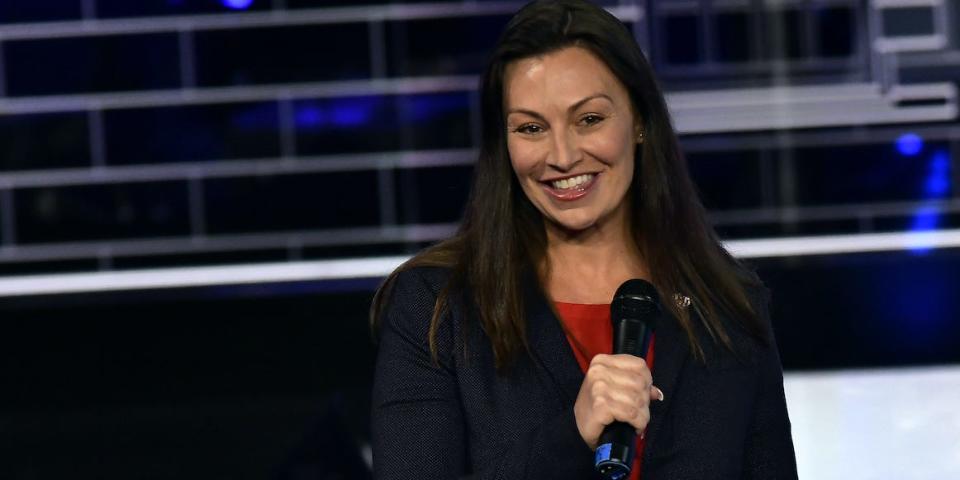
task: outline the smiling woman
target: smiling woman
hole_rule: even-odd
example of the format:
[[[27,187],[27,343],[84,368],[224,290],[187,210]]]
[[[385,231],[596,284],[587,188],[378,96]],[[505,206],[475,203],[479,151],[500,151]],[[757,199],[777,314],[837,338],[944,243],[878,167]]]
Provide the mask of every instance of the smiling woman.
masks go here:
[[[558,229],[575,232],[604,228],[605,224],[626,225],[626,197],[634,170],[634,146],[642,141],[639,119],[633,114],[629,96],[624,87],[600,60],[581,47],[570,47],[542,56],[518,60],[508,66],[505,76],[505,105],[508,134],[507,140],[510,159],[524,193],[545,218],[548,232]]]
[[[370,318],[380,341],[373,395],[373,451],[376,478],[595,478],[594,453],[604,428],[615,422],[630,424],[637,433],[636,456],[625,460],[632,478],[797,478],[781,373],[768,315],[766,290],[755,276],[727,253],[706,221],[652,69],[623,23],[604,10],[581,0],[533,1],[513,16],[499,42],[481,81],[483,141],[464,218],[455,236],[421,252],[389,276],[374,299]],[[665,317],[655,328],[656,364],[652,346],[644,358],[612,354],[609,302],[621,283],[640,278],[653,284],[664,302]]]

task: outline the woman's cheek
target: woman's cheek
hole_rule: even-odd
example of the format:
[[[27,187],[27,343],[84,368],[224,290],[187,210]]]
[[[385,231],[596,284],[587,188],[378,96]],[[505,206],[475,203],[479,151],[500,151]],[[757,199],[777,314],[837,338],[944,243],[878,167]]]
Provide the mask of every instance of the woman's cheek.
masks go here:
[[[536,152],[531,146],[521,144],[521,142],[514,142],[514,144],[508,144],[508,149],[513,167],[515,171],[519,176],[524,177],[535,175],[538,168],[538,164]]]

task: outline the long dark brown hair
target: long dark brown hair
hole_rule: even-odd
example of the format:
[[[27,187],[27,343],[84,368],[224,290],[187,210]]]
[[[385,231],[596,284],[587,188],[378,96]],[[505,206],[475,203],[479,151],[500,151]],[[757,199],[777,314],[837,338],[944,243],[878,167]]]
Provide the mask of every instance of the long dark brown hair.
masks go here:
[[[712,340],[734,348],[720,315],[738,319],[749,332],[763,339],[763,330],[746,294],[745,285],[760,284],[754,275],[740,264],[723,248],[708,221],[689,174],[661,91],[648,62],[625,25],[607,11],[582,0],[532,1],[511,18],[495,49],[481,80],[482,142],[463,221],[454,236],[420,252],[389,275],[375,295],[371,309],[371,323],[375,333],[397,273],[419,266],[437,266],[451,269],[450,280],[437,299],[429,331],[429,344],[435,357],[438,326],[454,292],[464,292],[492,345],[496,367],[501,371],[527,348],[524,312],[524,280],[544,283],[543,272],[536,266],[544,264],[548,242],[543,217],[524,194],[513,172],[507,148],[502,81],[507,65],[517,60],[542,55],[570,46],[585,48],[602,61],[626,88],[646,139],[635,150],[636,165],[629,193],[633,237],[668,311],[680,322],[697,357],[704,357],[691,312],[672,301],[676,292],[688,295]]]

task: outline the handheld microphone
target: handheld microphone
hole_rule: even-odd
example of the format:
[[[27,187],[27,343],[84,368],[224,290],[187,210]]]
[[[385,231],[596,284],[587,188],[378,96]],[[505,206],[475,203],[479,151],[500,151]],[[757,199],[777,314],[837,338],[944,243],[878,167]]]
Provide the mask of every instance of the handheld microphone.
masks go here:
[[[661,315],[659,298],[655,287],[648,282],[638,279],[631,279],[621,285],[615,293],[611,306],[611,321],[613,325],[614,345],[614,354],[628,354],[644,358],[647,352],[654,329]],[[617,421],[605,427],[600,437],[595,455],[595,466],[598,472],[612,480],[619,480],[629,476],[632,466],[636,442],[636,433],[634,427],[627,423]]]

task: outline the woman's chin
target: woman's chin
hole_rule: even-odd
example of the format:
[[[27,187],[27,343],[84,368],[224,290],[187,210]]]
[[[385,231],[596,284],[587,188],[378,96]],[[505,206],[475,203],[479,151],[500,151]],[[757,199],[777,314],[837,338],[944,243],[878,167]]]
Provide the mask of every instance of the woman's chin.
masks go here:
[[[552,222],[554,227],[569,234],[574,234],[586,230],[591,227],[596,223],[596,218],[590,217],[571,217],[567,218],[563,217],[558,218],[554,217]]]

